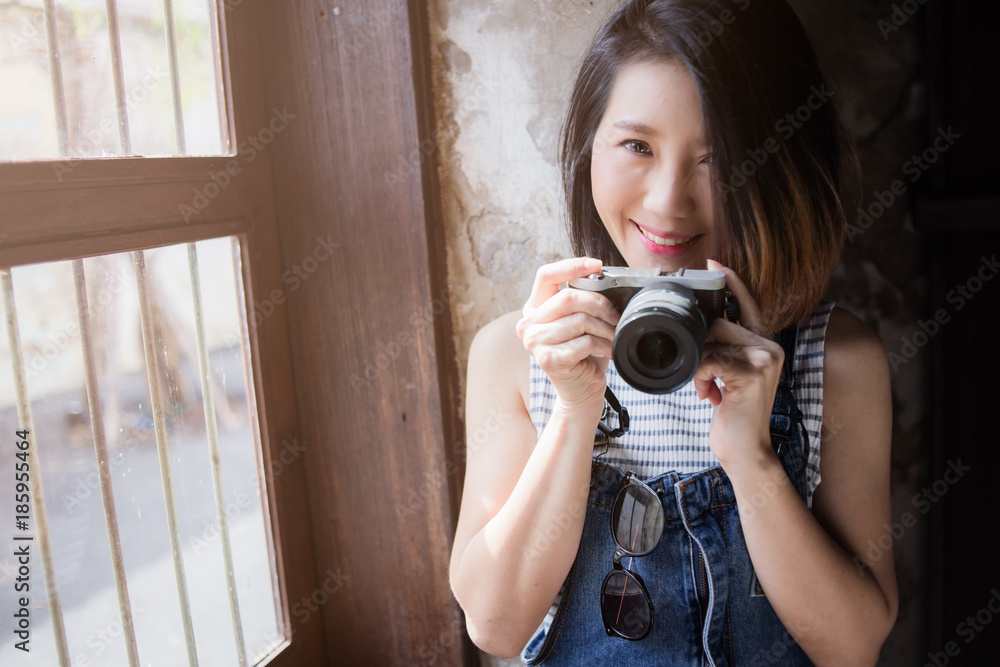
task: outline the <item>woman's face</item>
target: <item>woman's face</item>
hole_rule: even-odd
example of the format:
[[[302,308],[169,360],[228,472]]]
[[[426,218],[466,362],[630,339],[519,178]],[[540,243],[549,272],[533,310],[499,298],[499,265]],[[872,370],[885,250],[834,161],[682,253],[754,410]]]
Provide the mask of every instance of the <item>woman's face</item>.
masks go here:
[[[704,269],[714,242],[711,187],[711,147],[707,146],[697,91],[693,79],[683,66],[669,61],[631,63],[620,70],[613,84],[608,105],[596,134],[591,165],[592,190],[596,208],[613,241],[630,267],[639,268],[658,267],[670,271],[686,268]]]

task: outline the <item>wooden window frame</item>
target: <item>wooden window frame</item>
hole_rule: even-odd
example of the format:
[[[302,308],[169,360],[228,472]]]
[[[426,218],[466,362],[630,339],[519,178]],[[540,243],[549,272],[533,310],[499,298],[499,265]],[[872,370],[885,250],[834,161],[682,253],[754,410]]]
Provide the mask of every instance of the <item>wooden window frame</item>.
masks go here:
[[[70,159],[0,163],[0,267],[80,258],[236,235],[240,240],[246,309],[248,314],[254,385],[265,471],[271,471],[281,452],[281,443],[298,437],[298,418],[294,400],[285,311],[279,308],[254,327],[254,293],[267,293],[281,284],[280,260],[269,157],[264,150],[249,163],[235,155],[200,157]],[[318,588],[313,550],[301,548],[312,543],[305,486],[305,465],[301,458],[289,464],[281,462],[281,476],[267,475],[266,490],[273,535],[284,628],[295,628],[290,610],[295,601],[309,597]],[[268,111],[261,103],[263,81],[256,73],[260,60],[253,9],[244,12],[226,11],[227,2],[219,1],[219,32],[230,137],[240,137],[268,124]],[[326,647],[319,623],[300,626],[291,638],[276,650],[267,664],[279,666],[323,664]],[[191,205],[197,188],[202,190],[235,159],[242,169],[198,214],[185,222],[181,204]]]
[[[267,665],[370,664],[478,664],[478,657],[448,584],[447,570],[464,474],[457,368],[449,310],[435,307],[448,289],[436,153],[420,149],[435,143],[427,9],[424,3],[404,0],[347,0],[336,10],[300,0],[219,0],[218,15],[231,146],[267,126],[274,109],[288,105],[298,120],[251,162],[238,156],[86,159],[57,174],[52,161],[0,164],[0,266],[60,260],[236,235],[240,240],[255,389],[265,467],[279,459],[281,443],[298,438],[307,450],[266,482],[287,640]],[[412,332],[413,346],[394,364],[394,376],[360,391],[351,382],[351,361],[377,358],[381,343],[403,331]],[[345,251],[295,291],[284,291],[282,275],[312,251],[318,235],[331,234]],[[236,158],[242,169],[197,215],[185,220],[180,208]],[[321,595],[318,611],[303,618],[292,612],[323,589],[328,571],[349,576],[342,590]],[[398,170],[398,156],[419,155],[419,168],[387,197],[385,174]],[[431,494],[416,515],[401,523],[396,507],[431,479]],[[278,292],[286,297],[254,326],[256,303]],[[371,238],[393,238],[403,250],[371,253]],[[425,326],[411,324],[411,312],[433,312]],[[377,123],[372,109],[389,110],[390,123]],[[372,309],[389,295],[396,307]]]

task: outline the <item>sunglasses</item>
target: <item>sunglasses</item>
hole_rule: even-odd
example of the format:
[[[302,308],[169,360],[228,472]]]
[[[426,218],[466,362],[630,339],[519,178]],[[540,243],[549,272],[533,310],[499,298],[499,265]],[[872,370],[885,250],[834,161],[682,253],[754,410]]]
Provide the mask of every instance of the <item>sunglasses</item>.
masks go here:
[[[665,519],[663,507],[657,494],[630,471],[621,482],[612,505],[610,526],[616,549],[613,559],[613,569],[606,575],[601,588],[601,612],[607,635],[632,640],[640,640],[648,634],[653,624],[653,609],[652,602],[642,578],[621,564],[622,557],[627,556],[631,567],[631,558],[648,555],[657,547],[663,537]]]

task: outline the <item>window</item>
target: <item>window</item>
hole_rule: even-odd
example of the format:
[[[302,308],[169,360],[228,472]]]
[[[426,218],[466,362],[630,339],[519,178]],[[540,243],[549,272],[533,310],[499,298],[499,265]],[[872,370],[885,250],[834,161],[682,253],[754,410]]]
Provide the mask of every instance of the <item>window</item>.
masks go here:
[[[275,607],[277,583],[259,446],[249,359],[238,245],[232,237],[77,260],[16,267],[5,278],[14,289],[0,300],[20,340],[0,342],[0,448],[2,460],[15,460],[15,433],[31,425],[28,443],[34,454],[31,480],[43,475],[49,546],[69,655],[74,664],[127,664],[127,651],[175,664],[184,663],[189,641],[201,662],[214,665],[255,663],[281,642],[280,610]],[[31,664],[58,664],[52,616],[37,575],[33,589]],[[27,664],[11,642],[0,644],[0,664]],[[17,570],[13,555],[6,556],[1,577],[11,582]],[[15,520],[14,496],[0,497],[3,516]],[[13,369],[19,366],[28,392],[19,397]],[[100,395],[100,412],[92,413],[87,386]],[[38,524],[34,516],[16,526],[30,536]],[[114,490],[102,503],[103,474]]]
[[[275,231],[268,166],[253,153],[238,153],[232,137],[280,131],[272,114],[241,100],[254,99],[261,82],[231,77],[225,64],[234,58],[226,39],[227,18],[250,34],[254,16],[228,11],[237,4],[197,0],[31,0],[0,4],[0,86],[24,93],[0,97],[0,273],[19,343],[0,335],[0,454],[11,465],[29,401],[33,418],[29,442],[44,494],[34,494],[28,532],[36,538],[31,565],[31,653],[20,653],[7,641],[0,648],[0,664],[85,665],[149,664],[153,657],[184,665],[194,653],[201,664],[289,664],[293,657],[288,600],[301,599],[317,588],[311,567],[284,572],[282,553],[309,541],[308,510],[290,490],[303,484],[298,442],[278,435],[295,413],[286,372],[288,351],[276,342],[261,349],[259,339],[285,327],[283,315],[254,313],[254,290],[269,293],[276,284],[277,247],[259,240]],[[0,556],[0,601],[5,611],[16,607],[11,568],[17,563]],[[101,437],[96,438],[87,384],[100,398],[107,464],[100,465]],[[50,566],[44,566],[35,520],[41,497],[47,514]],[[16,504],[5,482],[0,512],[9,521],[5,544],[16,531]],[[12,359],[23,360],[26,385],[19,402]],[[320,653],[308,632],[299,634],[299,652]],[[89,312],[89,343],[80,325],[79,308]],[[58,593],[62,622],[55,622],[50,592]],[[101,471],[110,474],[110,498],[102,497]],[[239,54],[257,57],[252,38]],[[273,369],[267,385],[261,381],[262,367]],[[278,524],[281,510],[297,519]],[[112,566],[119,550],[123,567]]]
[[[217,46],[217,24],[211,2],[186,0],[158,2],[87,0],[30,0],[0,4],[0,23],[5,37],[0,42],[0,79],[8,90],[20,91],[17,95],[5,94],[0,102],[0,161],[69,157],[70,163],[54,165],[57,170],[69,169],[80,158],[110,156],[216,155],[228,152],[228,133]]]

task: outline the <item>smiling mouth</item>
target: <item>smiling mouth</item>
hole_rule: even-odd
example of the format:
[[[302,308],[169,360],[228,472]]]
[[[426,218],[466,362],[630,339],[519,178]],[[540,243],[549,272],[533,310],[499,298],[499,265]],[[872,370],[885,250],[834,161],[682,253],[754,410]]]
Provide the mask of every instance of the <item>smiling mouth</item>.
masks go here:
[[[653,234],[644,228],[633,222],[645,237],[658,245],[666,247],[674,247],[688,245],[701,235],[692,236],[687,238],[679,239],[680,238],[671,239],[660,237]]]

